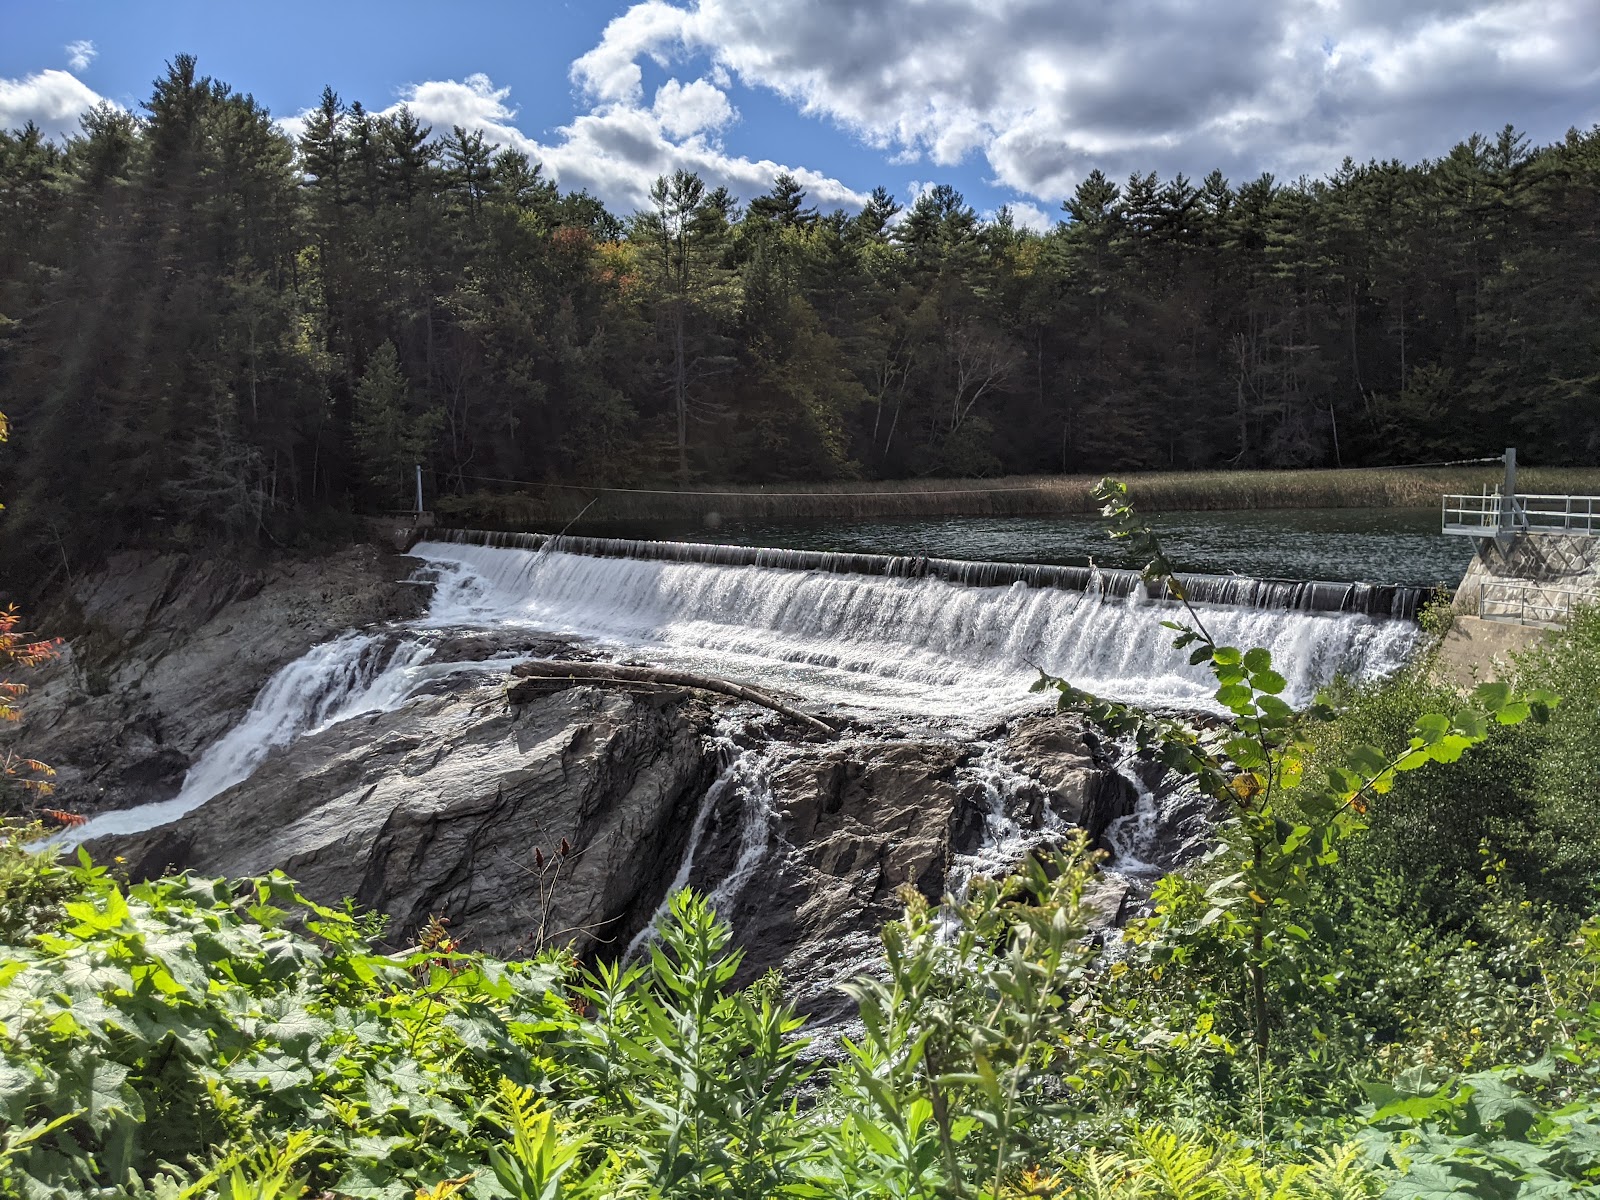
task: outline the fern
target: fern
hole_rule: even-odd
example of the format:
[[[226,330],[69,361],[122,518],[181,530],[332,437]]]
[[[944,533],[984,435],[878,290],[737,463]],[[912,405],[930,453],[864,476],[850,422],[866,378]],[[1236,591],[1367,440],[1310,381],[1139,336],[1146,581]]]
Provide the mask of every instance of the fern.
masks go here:
[[[1066,1164],[1067,1172],[1074,1182],[1074,1194],[1082,1200],[1139,1200],[1145,1194],[1141,1179],[1132,1171],[1130,1161],[1120,1153],[1091,1150]]]
[[[1135,1132],[1133,1142],[1140,1156],[1134,1162],[1134,1170],[1145,1180],[1144,1194],[1163,1200],[1219,1200],[1227,1194],[1223,1176],[1215,1170],[1222,1155],[1197,1138],[1188,1138],[1166,1129],[1146,1128]]]
[[[1383,1189],[1378,1177],[1368,1164],[1362,1147],[1352,1143],[1331,1150],[1319,1149],[1313,1152],[1310,1162],[1305,1165],[1302,1195],[1317,1200],[1373,1200]]]

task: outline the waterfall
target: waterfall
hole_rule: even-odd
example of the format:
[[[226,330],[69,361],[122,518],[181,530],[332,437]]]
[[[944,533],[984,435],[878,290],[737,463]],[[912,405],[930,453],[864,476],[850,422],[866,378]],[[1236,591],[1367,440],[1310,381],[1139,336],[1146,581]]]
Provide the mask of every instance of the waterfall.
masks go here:
[[[205,750],[189,770],[177,795],[168,800],[103,814],[56,840],[74,844],[104,835],[134,833],[171,822],[248,777],[272,749],[362,713],[392,710],[404,701],[420,680],[418,668],[431,655],[431,645],[420,639],[351,632],[317,646],[279,670],[265,684],[242,721]]]
[[[351,632],[315,647],[270,678],[242,721],[203,753],[173,799],[100,816],[58,839],[72,844],[106,834],[139,832],[176,819],[250,775],[273,749],[355,715],[396,709],[429,677],[454,670],[501,670],[507,661],[430,664],[435,630],[511,628],[576,635],[614,653],[644,653],[654,661],[796,693],[819,703],[917,719],[943,718],[970,725],[1038,704],[1026,695],[1038,667],[1105,696],[1158,707],[1212,707],[1213,679],[1172,648],[1162,621],[1187,617],[1180,605],[1148,589],[1127,571],[527,535],[452,534],[414,547],[435,587],[429,613],[398,632]],[[1338,672],[1363,679],[1389,672],[1405,660],[1420,633],[1414,623],[1382,614],[1410,606],[1405,589],[1196,576],[1185,584],[1212,634],[1223,644],[1267,647],[1289,682],[1284,699],[1301,705]],[[771,802],[759,754],[729,749],[730,761],[708,804],[737,786],[745,806],[738,861],[716,890],[718,900],[733,900],[766,855]],[[710,808],[701,806],[680,873],[686,882]],[[996,824],[997,848],[1007,834]]]
[[[769,841],[773,795],[769,778],[775,746],[738,747],[726,730],[720,730],[714,739],[722,761],[721,771],[702,798],[693,819],[680,863],[657,908],[629,943],[621,958],[624,962],[633,958],[655,937],[657,925],[669,909],[671,898],[690,883],[710,818],[731,792],[739,796],[741,805],[739,855],[731,872],[715,885],[707,899],[723,920],[728,920],[731,905],[766,855]]]
[[[1127,598],[1136,594],[1158,599],[1166,596],[1165,583],[1156,589],[1144,582],[1137,571],[1080,566],[979,561],[682,542],[470,530],[437,530],[429,540],[506,549],[549,551],[586,556],[725,566],[750,566],[835,574],[862,574],[901,578],[933,578],[969,586],[993,587],[1019,583]],[[1412,619],[1431,595],[1431,588],[1414,585],[1376,584],[1181,573],[1177,576],[1191,602],[1306,611],[1343,612]]]
[[[1107,572],[1106,595],[1025,582],[961,583],[930,573],[884,574],[760,565],[727,565],[690,558],[604,556],[556,551],[428,540],[412,549],[440,575],[428,623],[443,626],[520,626],[587,637],[621,652],[643,652],[659,662],[779,688],[840,706],[950,717],[996,714],[1023,706],[1037,666],[1098,694],[1155,706],[1208,706],[1215,684],[1203,667],[1190,666],[1160,622],[1187,616],[1179,605],[1134,589],[1118,596]],[[1286,700],[1303,705],[1338,672],[1364,678],[1390,671],[1408,656],[1419,630],[1407,621],[1357,613],[1218,603],[1203,608],[1206,625],[1222,644],[1267,647],[1289,682]],[[1260,581],[1231,581],[1234,595],[1254,594],[1267,586]]]
[[[1158,851],[1160,842],[1160,806],[1154,792],[1143,780],[1130,757],[1122,756],[1115,765],[1115,771],[1134,788],[1136,801],[1130,814],[1112,820],[1105,828],[1103,839],[1111,853],[1110,868],[1124,875],[1147,875],[1161,872],[1151,857]]]
[[[1028,791],[1039,793],[1042,786],[1034,779],[1006,761],[996,745],[985,743],[975,761],[959,769],[959,773],[976,783],[984,799],[983,829],[978,846],[968,853],[952,854],[945,887],[946,894],[958,902],[965,899],[973,877],[1003,878],[1013,872],[1026,855],[1039,846],[1060,837],[1067,826],[1044,796],[1037,827],[1025,827],[1014,815]]]
[[[727,917],[732,905],[767,855],[771,833],[773,810],[773,794],[770,776],[774,753],[768,746],[757,750],[747,751],[739,764],[738,785],[742,795],[739,837],[739,855],[731,872],[715,885],[708,899],[711,906]]]

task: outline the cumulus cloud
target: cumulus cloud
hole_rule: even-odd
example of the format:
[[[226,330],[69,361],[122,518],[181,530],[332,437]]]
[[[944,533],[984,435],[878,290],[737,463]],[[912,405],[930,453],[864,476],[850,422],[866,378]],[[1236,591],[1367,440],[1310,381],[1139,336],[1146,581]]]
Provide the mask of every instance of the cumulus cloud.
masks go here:
[[[886,167],[914,165],[923,180],[958,164],[980,162],[991,185],[1012,194],[1012,218],[1023,228],[1047,228],[1071,189],[1094,167],[1120,179],[1133,170],[1197,176],[1216,166],[1238,182],[1267,169],[1283,177],[1327,172],[1345,156],[1416,159],[1438,154],[1472,131],[1492,132],[1510,120],[1540,141],[1600,120],[1600,23],[1591,0],[1116,0],[642,0],[608,22],[594,47],[570,65],[582,109],[570,122],[536,138],[522,131],[510,91],[482,74],[403,88],[400,100],[442,131],[457,124],[536,157],[565,188],[585,188],[620,212],[642,207],[656,175],[685,167],[749,200],[787,170],[824,206],[859,207],[865,195],[816,169],[731,154],[722,141],[738,123],[737,88],[765,89],[883,153]],[[668,78],[647,95],[646,71]],[[281,124],[297,133],[301,117]]]
[[[509,88],[496,86],[488,76],[477,73],[462,80],[429,81],[405,88],[391,113],[403,105],[442,133],[455,126],[482,132],[489,142],[517,149],[544,164],[547,174],[569,190],[585,189],[624,214],[647,206],[649,187],[656,177],[680,168],[698,172],[712,188],[721,184],[746,200],[769,189],[777,175],[788,171],[823,205],[858,208],[867,197],[824,173],[767,159],[755,160],[727,153],[715,134],[737,116],[725,93],[710,80],[698,78],[687,84],[671,79],[658,90],[649,108],[644,105],[642,83],[621,65],[614,65],[616,99],[597,104],[554,132],[557,136],[544,143],[521,130]],[[303,114],[280,123],[291,132],[303,127]]]
[[[706,79],[696,79],[686,86],[672,78],[657,91],[652,110],[664,131],[673,136],[684,137],[704,131],[720,129],[733,120],[735,113],[724,92]]]
[[[92,40],[76,40],[66,45],[65,50],[69,67],[73,72],[81,72],[87,69],[99,52]]]
[[[80,119],[89,110],[107,101],[70,73],[55,69],[49,69],[18,79],[0,78],[0,129],[20,129],[31,121],[48,137],[59,138],[78,133]]]
[[[284,117],[275,118],[274,123],[285,135],[297,141],[304,134],[307,124],[307,120],[310,110],[305,110],[297,114]]]
[[[1008,205],[1014,224],[1019,228],[1029,230],[1036,233],[1046,233],[1055,223],[1057,218],[1047,213],[1037,205],[1023,200]]]
[[[946,167],[981,155],[998,185],[1054,204],[1093,166],[1118,176],[1137,169],[1197,174],[1217,165],[1236,178],[1270,169],[1284,176],[1329,170],[1345,155],[1416,158],[1436,154],[1469,132],[1515,123],[1544,139],[1600,118],[1600,25],[1589,0],[1210,0],[881,0],[644,0],[608,24],[598,45],[573,64],[572,79],[602,113],[641,105],[644,64],[709,59],[710,76],[776,92],[807,113],[830,120],[900,162],[923,160]]]

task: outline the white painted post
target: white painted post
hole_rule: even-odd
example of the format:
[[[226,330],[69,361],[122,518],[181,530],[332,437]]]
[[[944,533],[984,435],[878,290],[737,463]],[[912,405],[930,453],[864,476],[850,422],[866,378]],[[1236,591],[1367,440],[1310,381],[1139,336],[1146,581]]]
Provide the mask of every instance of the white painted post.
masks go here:
[[[416,490],[415,510],[417,514],[421,514],[424,510],[423,499],[423,493],[422,472],[420,464],[417,464],[415,468]]]

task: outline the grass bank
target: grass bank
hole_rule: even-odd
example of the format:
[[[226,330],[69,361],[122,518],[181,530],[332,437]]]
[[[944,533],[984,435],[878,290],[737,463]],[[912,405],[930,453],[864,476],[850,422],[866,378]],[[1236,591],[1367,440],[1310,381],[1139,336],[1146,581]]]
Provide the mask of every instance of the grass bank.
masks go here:
[[[626,521],[700,519],[713,512],[732,519],[858,519],[960,516],[1030,516],[1096,512],[1091,492],[1099,476],[1017,476],[983,480],[939,479],[775,485],[700,485],[687,489],[606,490],[553,485],[440,497],[436,507],[447,521],[513,527],[569,520],[591,502],[587,519]],[[1245,509],[1435,507],[1443,494],[1491,489],[1502,477],[1497,466],[1455,468],[1194,472],[1174,472],[1124,475],[1133,501],[1143,512],[1207,511]],[[1520,491],[1555,494],[1600,494],[1600,469],[1528,468],[1519,475]]]

